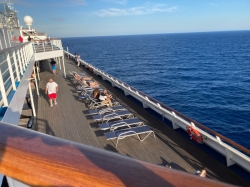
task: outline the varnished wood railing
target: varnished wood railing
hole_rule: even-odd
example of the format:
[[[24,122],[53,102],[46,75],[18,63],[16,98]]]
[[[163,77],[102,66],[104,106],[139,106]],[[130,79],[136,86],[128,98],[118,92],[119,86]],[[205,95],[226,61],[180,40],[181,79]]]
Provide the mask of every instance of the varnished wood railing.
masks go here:
[[[32,186],[121,186],[173,186],[198,186],[196,187],[208,186],[212,187],[219,186],[230,186],[230,185],[199,177],[159,166],[136,160],[114,153],[72,142],[64,140],[9,124],[0,123],[0,173],[4,174],[10,177]]]

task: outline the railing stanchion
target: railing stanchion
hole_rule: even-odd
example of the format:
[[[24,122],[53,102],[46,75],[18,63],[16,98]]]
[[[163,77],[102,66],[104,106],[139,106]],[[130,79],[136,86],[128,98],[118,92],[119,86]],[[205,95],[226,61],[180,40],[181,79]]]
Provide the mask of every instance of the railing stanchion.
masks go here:
[[[45,49],[44,42],[42,42],[43,46],[43,49],[45,53]]]
[[[32,108],[33,116],[36,117],[36,113],[34,105],[34,102],[33,95],[30,83],[29,82],[28,88],[29,86],[29,90],[31,103]]]
[[[13,53],[12,54],[15,66],[15,68],[17,76],[17,80],[20,81],[20,74],[18,66],[16,57],[17,51],[13,51]]]
[[[64,56],[62,56],[63,67],[64,73],[64,77],[66,78],[65,63],[64,60]]]
[[[1,49],[3,49],[2,42],[0,39],[0,45]]]
[[[4,38],[5,44],[5,48],[7,48],[7,44],[5,34],[4,30],[6,29],[2,28]]]
[[[20,49],[17,50],[18,60],[20,69],[21,73],[20,71],[21,75],[23,75],[25,68],[25,66],[22,59],[22,55],[21,53],[20,55],[21,51]]]
[[[40,66],[39,68],[40,63],[41,62],[37,61],[37,66],[36,67],[37,71],[37,75],[39,82],[40,80],[40,74],[39,76]]]
[[[5,29],[7,30],[8,41],[9,43],[9,47],[11,47],[10,36],[8,30],[9,29]]]
[[[38,86],[36,75],[35,67],[33,67],[34,78],[35,80],[35,85],[38,97],[40,95],[39,91]]]
[[[15,90],[16,90],[15,79],[14,78],[13,71],[10,58],[9,53],[7,53],[7,62],[9,69],[10,76],[12,84],[12,89]]]
[[[1,69],[0,70],[0,87],[3,103],[3,105],[7,107],[8,106],[8,102],[6,93],[4,85],[3,80]]]
[[[61,66],[60,57],[57,57],[57,62],[58,60],[60,70],[61,70]]]

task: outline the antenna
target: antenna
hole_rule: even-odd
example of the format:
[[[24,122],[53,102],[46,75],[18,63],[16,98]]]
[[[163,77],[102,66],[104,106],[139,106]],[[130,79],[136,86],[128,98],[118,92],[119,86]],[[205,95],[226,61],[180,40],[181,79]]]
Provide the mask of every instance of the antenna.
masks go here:
[[[27,16],[24,17],[24,21],[25,23],[29,28],[29,30],[31,30],[30,27],[32,25],[33,21],[32,17],[27,15]]]

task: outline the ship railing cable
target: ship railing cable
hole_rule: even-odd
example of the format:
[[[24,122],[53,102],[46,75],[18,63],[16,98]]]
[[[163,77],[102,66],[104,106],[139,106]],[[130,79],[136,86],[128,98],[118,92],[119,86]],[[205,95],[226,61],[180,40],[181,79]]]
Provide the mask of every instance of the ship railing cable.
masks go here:
[[[192,119],[177,111],[166,105],[155,99],[140,91],[124,82],[113,76],[105,72],[105,73],[99,69],[82,60],[80,61],[83,63],[85,63],[85,65],[90,66],[96,70],[97,70],[107,77],[109,79],[111,79],[111,81],[115,81],[114,80],[119,84],[136,93],[140,95],[159,106],[159,108],[161,108],[165,109],[171,113],[173,112],[179,117],[183,119],[189,123],[191,123],[191,122],[198,127],[211,135],[212,135],[217,138],[218,137],[225,143],[230,145],[239,151],[243,152],[244,153],[249,156],[250,154],[250,150],[235,142],[220,134]],[[75,57],[72,54],[64,50],[65,53],[68,54],[72,57]]]

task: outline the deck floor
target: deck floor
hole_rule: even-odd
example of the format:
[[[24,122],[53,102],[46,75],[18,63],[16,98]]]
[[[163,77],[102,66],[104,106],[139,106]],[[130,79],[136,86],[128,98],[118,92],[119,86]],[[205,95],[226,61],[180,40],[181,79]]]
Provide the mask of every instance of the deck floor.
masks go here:
[[[91,146],[111,151],[144,161],[164,166],[171,164],[172,168],[192,173],[194,173],[197,169],[202,170],[203,168],[207,170],[207,177],[213,179],[242,186],[250,186],[248,182],[192,143],[186,140],[185,138],[149,113],[140,106],[124,95],[118,89],[114,88],[109,84],[85,69],[77,67],[71,59],[65,58],[65,66],[67,71],[85,72],[89,74],[103,86],[106,88],[119,99],[120,103],[148,125],[156,133],[156,139],[149,137],[143,142],[138,141],[135,137],[130,137],[120,141],[116,149],[114,142],[105,140],[104,132],[98,128],[98,123],[94,122],[89,114],[87,108],[83,102],[78,100],[78,95],[75,91],[75,85],[63,78],[63,71],[57,70],[57,75],[53,75],[48,61],[43,61],[40,76],[41,80],[39,84],[40,97],[36,100],[37,112],[37,117],[35,125],[33,126],[34,130],[54,136]],[[45,86],[50,77],[59,84],[58,101],[58,105],[51,108],[48,101],[47,95],[45,95]]]

